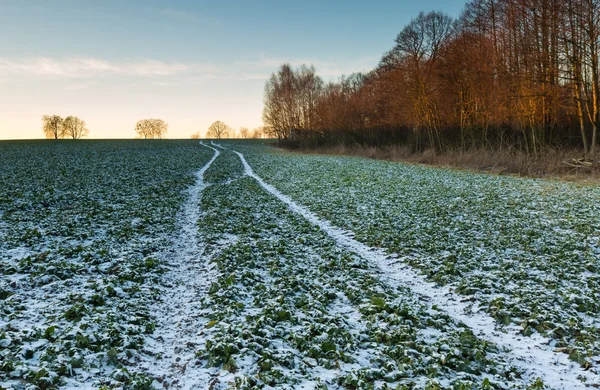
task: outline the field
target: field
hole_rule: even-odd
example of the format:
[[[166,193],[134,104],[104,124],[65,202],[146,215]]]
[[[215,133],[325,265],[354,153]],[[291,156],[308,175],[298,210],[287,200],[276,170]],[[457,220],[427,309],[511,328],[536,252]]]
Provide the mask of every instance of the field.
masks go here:
[[[289,154],[249,141],[116,141],[0,142],[0,389],[95,388],[251,389],[256,388],[325,389],[578,389],[599,387],[600,341],[600,187],[478,174],[357,158]]]

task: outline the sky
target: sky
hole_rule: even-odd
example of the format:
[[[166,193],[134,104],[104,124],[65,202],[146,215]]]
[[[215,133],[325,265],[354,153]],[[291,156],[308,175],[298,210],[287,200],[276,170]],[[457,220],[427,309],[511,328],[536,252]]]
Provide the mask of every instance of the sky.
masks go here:
[[[264,85],[269,76],[283,63],[314,65],[319,75],[326,81],[337,80],[341,75],[372,70],[385,52],[393,47],[395,37],[407,23],[421,11],[439,10],[458,18],[465,0],[378,1],[330,0],[272,1],[126,0],[0,0],[0,139],[42,138],[41,117],[46,114],[75,115],[86,121],[90,138],[135,138],[135,121],[146,118],[161,118],[169,124],[168,138],[188,138],[194,133],[204,134],[211,123],[219,119],[234,128],[260,126]]]

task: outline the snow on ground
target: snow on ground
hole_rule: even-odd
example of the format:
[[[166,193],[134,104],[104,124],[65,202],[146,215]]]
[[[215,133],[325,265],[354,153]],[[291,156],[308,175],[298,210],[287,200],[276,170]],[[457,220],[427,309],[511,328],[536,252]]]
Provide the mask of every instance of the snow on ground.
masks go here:
[[[174,141],[147,143],[128,141],[92,141],[79,143],[34,141],[0,143],[0,206],[2,222],[6,228],[0,246],[0,387],[16,389],[65,387],[74,388],[123,387],[142,388],[152,381],[135,367],[143,357],[144,337],[156,327],[148,308],[156,298],[158,281],[164,270],[156,256],[167,248],[175,229],[175,215],[184,198],[184,190],[193,180],[193,173],[209,156],[205,150],[190,142]]]
[[[157,319],[156,326],[157,331],[146,337],[146,353],[155,358],[150,360],[143,366],[155,380],[154,385],[158,387],[190,389],[197,387],[205,388],[211,377],[209,372],[194,364],[196,349],[204,346],[202,331],[208,321],[202,315],[199,297],[206,294],[211,282],[211,270],[207,260],[204,246],[200,240],[198,228],[198,221],[200,217],[200,201],[202,193],[207,186],[204,180],[204,174],[219,155],[219,151],[212,148],[215,152],[212,157],[195,175],[195,183],[187,191],[187,197],[178,217],[178,235],[173,248],[166,254],[168,271],[164,274],[159,302],[151,307],[151,311]]]
[[[554,346],[585,367],[594,366],[600,359],[600,343],[597,314],[600,310],[600,284],[598,255],[600,198],[599,186],[583,186],[553,181],[524,179],[462,172],[355,158],[299,155],[269,152],[245,145],[239,145],[248,151],[247,157],[259,172],[280,190],[321,217],[354,234],[354,238],[372,247],[383,248],[389,253],[397,253],[430,281],[448,286],[467,299],[476,299],[484,310],[502,324],[520,326],[524,335],[539,333],[551,339]]]
[[[434,388],[438,386],[468,386],[489,383],[509,383],[524,385],[515,375],[514,369],[500,358],[496,347],[482,344],[463,326],[455,323],[434,310],[428,310],[406,291],[400,294],[373,277],[376,270],[339,246],[329,237],[289,211],[286,205],[263,190],[254,179],[244,175],[244,167],[233,153],[226,150],[205,174],[205,180],[211,183],[202,196],[202,215],[199,223],[208,252],[233,236],[237,240],[209,260],[216,266],[210,289],[201,304],[203,310],[212,310],[212,316],[203,333],[204,348],[198,348],[196,364],[212,371],[213,381],[209,384],[214,388],[245,388],[259,385],[280,388],[323,388],[407,386],[418,388]],[[429,337],[438,333],[443,337]]]
[[[321,219],[305,207],[298,204],[256,175],[242,154],[236,151],[244,166],[246,174],[258,181],[263,188],[289,206],[291,210],[299,214],[334,238],[336,242],[362,257],[379,265],[388,281],[397,286],[409,286],[412,291],[426,298],[432,306],[436,306],[447,312],[457,321],[468,325],[478,337],[491,342],[508,351],[509,361],[522,369],[529,380],[540,378],[546,383],[559,388],[585,388],[586,384],[600,386],[600,379],[597,374],[583,370],[565,355],[554,352],[550,346],[550,340],[537,334],[529,337],[523,336],[517,327],[505,328],[501,331],[497,330],[496,323],[494,319],[478,309],[477,305],[463,299],[448,288],[436,286],[414,271],[402,259],[390,258],[382,250],[369,247],[355,240],[350,233],[334,226],[328,221]]]
[[[391,165],[359,159],[281,155],[248,143],[227,144],[235,153],[219,144],[175,141],[156,142],[96,141],[74,145],[65,143],[0,144],[0,265],[0,388],[61,388],[360,389],[575,389],[598,385],[595,363],[596,294],[598,242],[593,220],[593,206],[581,208],[578,196],[598,199],[595,189],[572,190],[535,182],[522,186],[540,196],[532,198],[522,195],[521,185],[481,176]],[[572,210],[580,210],[578,218],[591,223],[579,225]],[[559,324],[546,334],[548,324]],[[547,195],[554,203],[542,203]]]

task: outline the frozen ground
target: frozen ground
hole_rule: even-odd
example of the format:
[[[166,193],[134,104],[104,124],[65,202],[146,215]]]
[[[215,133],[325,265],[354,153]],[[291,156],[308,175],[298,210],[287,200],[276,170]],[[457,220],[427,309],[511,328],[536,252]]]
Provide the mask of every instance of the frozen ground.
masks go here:
[[[0,201],[0,259],[3,271],[0,286],[0,387],[19,389],[28,387],[111,388],[191,388],[506,389],[574,389],[598,386],[596,338],[598,334],[597,296],[598,222],[595,217],[600,193],[597,188],[454,172],[350,158],[302,156],[275,152],[255,143],[109,142],[76,144],[1,144]],[[27,157],[31,164],[10,165],[11,161]]]
[[[158,143],[143,143],[127,141],[39,142],[1,142],[0,145],[0,357],[0,386],[7,388],[43,388],[65,386],[78,388],[127,385],[141,388],[153,381],[136,366],[145,358],[145,337],[156,329],[156,319],[149,307],[160,295],[159,286],[167,266],[160,256],[172,247],[172,239],[176,230],[176,216],[186,198],[186,188],[194,183],[193,173],[210,158],[211,152],[195,143],[174,141]]]

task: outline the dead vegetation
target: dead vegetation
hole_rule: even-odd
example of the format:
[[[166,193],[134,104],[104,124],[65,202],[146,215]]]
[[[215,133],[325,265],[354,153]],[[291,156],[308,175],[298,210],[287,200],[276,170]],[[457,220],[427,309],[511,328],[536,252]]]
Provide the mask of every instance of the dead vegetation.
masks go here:
[[[577,150],[548,148],[537,156],[515,149],[490,150],[484,149],[474,149],[466,151],[447,151],[442,153],[429,149],[422,152],[412,152],[409,147],[395,146],[381,148],[361,146],[348,146],[340,145],[333,147],[326,147],[307,149],[295,149],[304,153],[357,156],[374,159],[404,162],[459,169],[465,169],[482,172],[530,177],[559,178],[569,180],[584,181],[591,180],[595,182],[600,178],[600,162],[580,157],[581,151]]]

